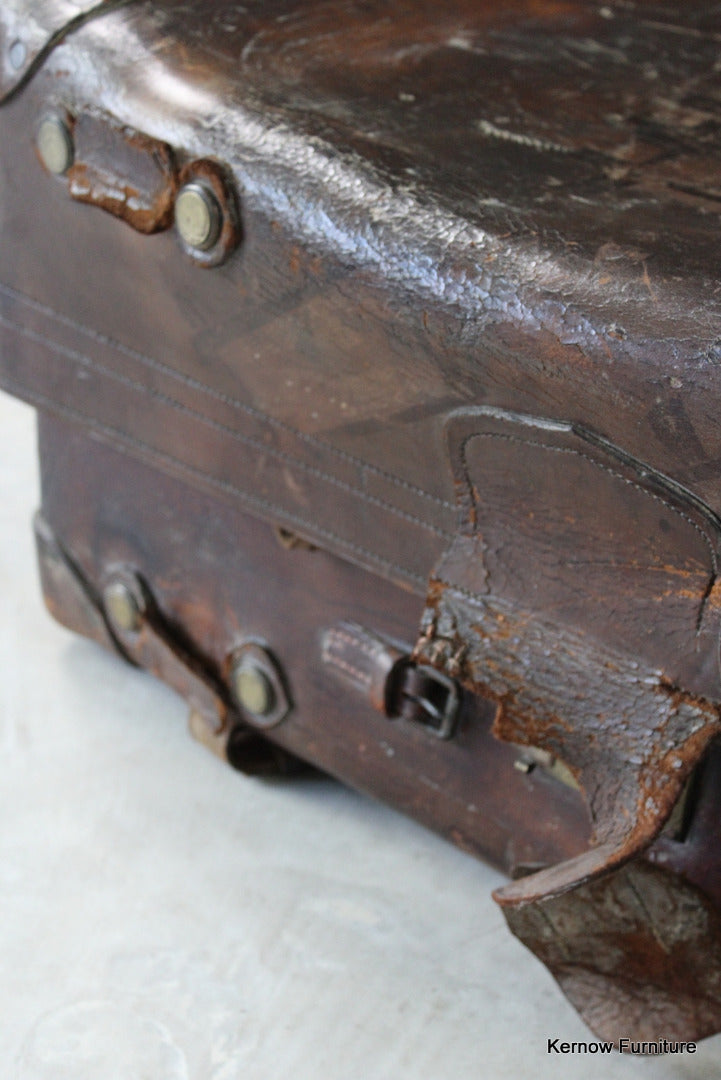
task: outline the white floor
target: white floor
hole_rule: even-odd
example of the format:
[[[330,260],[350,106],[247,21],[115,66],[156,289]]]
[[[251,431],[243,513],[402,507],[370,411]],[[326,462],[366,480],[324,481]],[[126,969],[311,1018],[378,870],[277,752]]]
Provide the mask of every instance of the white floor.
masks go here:
[[[547,1039],[580,1040],[591,1038],[543,968],[510,936],[489,894],[501,877],[402,817],[327,780],[266,784],[241,778],[192,741],[185,729],[185,706],[165,688],[56,626],[43,609],[36,579],[29,517],[38,501],[32,412],[0,394],[0,1077],[16,1080],[489,1080],[496,1078],[704,1078],[721,1075],[721,1036],[704,1042],[692,1058],[643,1059],[548,1055]]]

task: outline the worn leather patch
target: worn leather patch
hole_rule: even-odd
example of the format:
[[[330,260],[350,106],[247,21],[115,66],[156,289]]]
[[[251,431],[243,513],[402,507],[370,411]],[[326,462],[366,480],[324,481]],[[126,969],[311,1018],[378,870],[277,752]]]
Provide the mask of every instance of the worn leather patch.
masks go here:
[[[459,538],[437,569],[437,578],[510,603],[516,609],[561,628],[577,629],[585,640],[594,641],[660,670],[667,682],[717,700],[721,694],[717,650],[718,600],[713,588],[718,571],[719,534],[717,518],[686,490],[582,428],[493,410],[475,409],[456,412],[446,428],[460,513]]]
[[[719,535],[717,520],[693,495],[593,434],[571,425],[484,408],[461,410],[449,419],[447,434],[459,510],[457,537],[432,574],[422,634],[414,658],[461,674],[467,685],[497,702],[494,733],[504,741],[540,748],[566,763],[584,793],[593,825],[592,848],[579,856],[512,882],[495,894],[514,933],[546,963],[597,1033],[613,1038],[647,1032],[643,1004],[655,1000],[666,1028],[689,1038],[718,1027],[718,965],[703,979],[698,1007],[686,991],[675,1004],[663,986],[685,984],[702,959],[697,933],[691,945],[677,936],[694,930],[681,909],[708,923],[705,905],[680,877],[665,878],[629,864],[658,836],[691,772],[720,728],[719,703],[717,571]],[[660,941],[658,924],[675,939],[671,951]]]
[[[624,1038],[654,1042],[658,1040],[697,1040],[715,1032],[721,1023],[721,915],[701,891],[680,876],[637,861],[608,876],[540,904],[505,909],[510,928],[544,962],[586,1022],[600,1037],[617,1043]]]
[[[173,220],[174,197],[179,183],[172,150],[166,143],[114,122],[110,117],[88,112],[78,114],[73,126],[75,158],[68,175],[69,193],[73,199],[101,208],[120,218],[142,233],[152,233],[169,227]]]
[[[415,658],[460,672],[469,687],[496,700],[495,734],[504,741],[541,748],[566,763],[584,791],[594,829],[594,846],[585,855],[509,885],[500,895],[504,903],[519,903],[562,892],[622,864],[649,844],[662,828],[689,773],[719,728],[718,612],[716,596],[719,533],[714,516],[688,492],[593,434],[567,424],[484,408],[461,410],[449,419],[447,435],[459,509],[458,533],[432,575],[423,632]]]

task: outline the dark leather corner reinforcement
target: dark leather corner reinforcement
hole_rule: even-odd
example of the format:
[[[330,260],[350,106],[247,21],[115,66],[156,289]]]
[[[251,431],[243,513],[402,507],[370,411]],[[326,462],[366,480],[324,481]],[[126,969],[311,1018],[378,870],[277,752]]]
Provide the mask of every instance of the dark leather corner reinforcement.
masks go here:
[[[717,1032],[721,1018],[721,915],[700,890],[678,875],[636,860],[612,874],[580,886],[576,890],[537,903],[505,908],[509,927],[549,969],[588,1025],[602,1038],[614,1041],[626,1036],[641,1040],[696,1040]]]
[[[690,772],[720,728],[718,704],[721,699],[718,652],[719,616],[716,582],[719,538],[718,521],[690,493],[592,434],[565,424],[484,408],[461,410],[448,419],[447,436],[460,514],[458,535],[432,575],[417,660],[444,667],[462,655],[461,677],[470,688],[496,700],[495,735],[504,741],[541,748],[566,763],[583,789],[593,824],[592,847],[584,854],[511,883],[495,894],[513,931],[544,960],[549,952],[539,925],[556,909],[577,914],[590,882],[604,897],[597,920],[599,938],[604,938],[604,910],[615,910],[630,891],[612,874],[648,847],[662,829]],[[593,967],[574,937],[563,946],[563,988],[593,1027],[613,1010],[587,1006],[587,989],[592,981],[594,997],[622,1001],[617,964],[608,960],[620,950],[629,962],[638,958],[633,934],[620,941],[611,921]],[[686,1039],[701,1030],[687,1015],[682,1026]],[[567,977],[567,971],[585,963],[585,979]],[[717,1001],[708,1008],[721,1024],[721,1009]],[[643,889],[647,877],[630,869]],[[679,877],[677,903],[686,888]],[[673,996],[663,998],[673,1014]]]

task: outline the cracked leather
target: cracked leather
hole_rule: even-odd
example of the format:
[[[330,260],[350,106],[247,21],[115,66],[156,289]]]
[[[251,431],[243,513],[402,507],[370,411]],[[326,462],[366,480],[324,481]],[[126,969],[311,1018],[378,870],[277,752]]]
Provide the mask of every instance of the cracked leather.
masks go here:
[[[619,1003],[619,980],[624,980],[624,993],[653,994],[654,968],[646,983],[637,940],[631,933],[621,942],[609,916],[624,904],[629,892],[613,872],[644,851],[660,833],[690,775],[720,728],[721,679],[719,670],[718,519],[690,493],[582,428],[492,409],[466,409],[449,418],[447,434],[459,508],[459,534],[434,571],[416,659],[442,667],[463,650],[462,672],[469,686],[498,703],[493,732],[502,740],[543,749],[569,767],[585,795],[593,825],[591,848],[580,856],[522,878],[496,892],[511,929],[551,967],[569,997],[601,1035],[624,1030],[596,1018],[613,1013],[585,1000],[592,982],[594,998]],[[550,949],[545,939],[555,911],[578,920],[589,895],[598,898],[595,948],[590,951],[577,934],[567,941],[559,930]],[[721,1020],[718,998],[708,1002],[700,1029],[680,996],[667,993],[662,997],[672,1030],[707,1034],[710,1014]],[[680,878],[663,878],[666,895],[678,889],[674,905],[658,904],[663,933],[675,933],[687,890]],[[705,958],[707,939],[689,932],[684,957],[695,940],[695,967]],[[570,978],[567,970],[581,963],[586,978]],[[642,887],[649,874],[633,870]],[[649,940],[655,935],[654,923],[646,919]],[[644,924],[644,916],[635,911],[634,924]],[[609,961],[616,952],[624,963]]]
[[[721,1014],[721,914],[701,890],[678,875],[643,862],[631,862],[611,875],[581,884],[574,891],[549,898],[546,902],[505,909],[510,928],[551,970],[563,990],[592,1029],[602,1038],[617,1042],[625,1036],[640,1040],[696,1040],[717,1031]]]
[[[478,401],[586,423],[721,508],[716,479],[721,433],[708,410],[721,325],[717,299],[704,285],[718,262],[712,226],[716,147],[709,135],[716,15],[705,17],[703,33],[685,8],[676,27],[618,9],[610,19],[586,2],[545,9],[519,1],[507,10],[462,0],[447,5],[398,3],[391,21],[381,3],[337,7],[311,2],[177,4],[159,2],[104,6],[55,46],[5,113],[24,139],[47,106],[65,102],[87,133],[97,116],[168,148],[179,162],[207,158],[225,162],[241,197],[245,243],[221,276],[204,281],[178,252],[172,235],[136,245],[59,199],[62,182],[40,175],[31,154],[6,164],[9,185],[23,193],[24,206],[9,213],[0,297],[0,380],[12,392],[95,430],[101,437],[348,558],[420,592],[453,531],[452,495],[444,466],[441,432],[448,411]],[[92,314],[80,308],[59,235],[70,235],[112,306]],[[557,101],[574,99],[589,40],[598,42],[582,132]],[[38,238],[33,257],[47,269],[37,276],[22,250],[52,190],[54,228]],[[154,280],[153,304],[137,304],[136,282]],[[687,243],[666,243],[670,214]],[[655,56],[664,76],[653,85],[644,73]],[[680,191],[678,175],[693,165],[694,178]],[[688,33],[693,53],[671,48]],[[0,11],[0,25],[11,26],[13,6]],[[506,71],[512,53],[522,78]],[[497,94],[509,105],[501,125]],[[106,258],[122,242],[124,260]]]

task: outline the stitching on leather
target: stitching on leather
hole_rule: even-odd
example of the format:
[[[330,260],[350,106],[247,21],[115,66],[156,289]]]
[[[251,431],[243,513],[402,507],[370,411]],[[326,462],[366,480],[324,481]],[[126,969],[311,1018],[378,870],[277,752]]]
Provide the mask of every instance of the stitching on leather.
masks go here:
[[[594,466],[642,493],[644,495],[660,503],[692,526],[704,540],[709,552],[714,577],[717,577],[718,569],[716,552],[710,537],[700,525],[678,508],[658,494],[647,489],[613,469],[600,463],[581,451],[568,447],[559,447],[501,432],[474,432],[464,438],[459,447],[459,453],[465,481],[469,489],[472,490],[472,483],[466,456],[466,450],[469,443],[477,438],[496,438],[536,447],[553,452],[570,454],[583,458]]]
[[[378,507],[450,541],[452,535],[428,522],[413,515],[336,477],[299,460],[286,453],[242,433],[191,408],[161,392],[153,389],[96,361],[73,349],[53,341],[38,332],[14,323],[0,314],[0,323],[45,346],[51,350],[95,371],[114,381],[195,419],[204,424],[227,435],[231,438],[341,489],[367,503]]]
[[[359,669],[348,659],[344,656],[338,655],[331,648],[336,645],[341,647],[345,644],[352,647],[358,646],[360,651],[370,659],[374,658],[368,652],[363,649],[363,645],[355,640],[348,634],[342,631],[331,630],[328,636],[328,641],[323,650],[323,659],[329,664],[340,668],[350,675],[366,689],[370,687],[372,682],[372,676],[370,672]]]
[[[324,661],[330,666],[339,669],[348,675],[366,691],[371,685],[371,676],[358,670],[347,661],[337,656],[326,651],[323,657]]]
[[[350,646],[355,648],[369,659],[373,659],[375,657],[377,650],[373,645],[359,635],[355,637],[346,631],[338,629],[333,629],[329,632],[333,640]]]
[[[399,564],[394,563],[371,551],[353,543],[342,537],[283,509],[226,481],[195,468],[170,455],[156,450],[147,444],[66,405],[62,405],[45,395],[27,388],[3,374],[0,383],[15,395],[69,418],[101,433],[115,442],[125,443],[139,451],[144,458],[170,464],[174,468],[216,488],[234,495],[247,504],[258,507],[270,513],[271,517],[280,518],[336,544],[363,557],[380,568],[400,574],[404,579],[424,588],[427,584],[427,580]]]
[[[333,629],[330,634],[336,641],[347,645],[356,650],[372,662],[375,662],[379,654],[383,651],[382,646],[378,641],[369,640],[367,636],[361,636],[361,634],[353,635],[345,630],[337,629]]]
[[[115,350],[162,374],[175,379],[187,386],[291,435],[306,443],[330,453],[342,460],[433,503],[450,510],[456,509],[454,504],[433,495],[412,483],[337,447],[325,440],[301,431],[286,423],[265,413],[258,409],[173,368],[159,360],[148,356],[68,317],[48,306],[0,282],[0,292],[79,332],[103,345]],[[16,328],[20,329],[19,325],[11,323]]]

